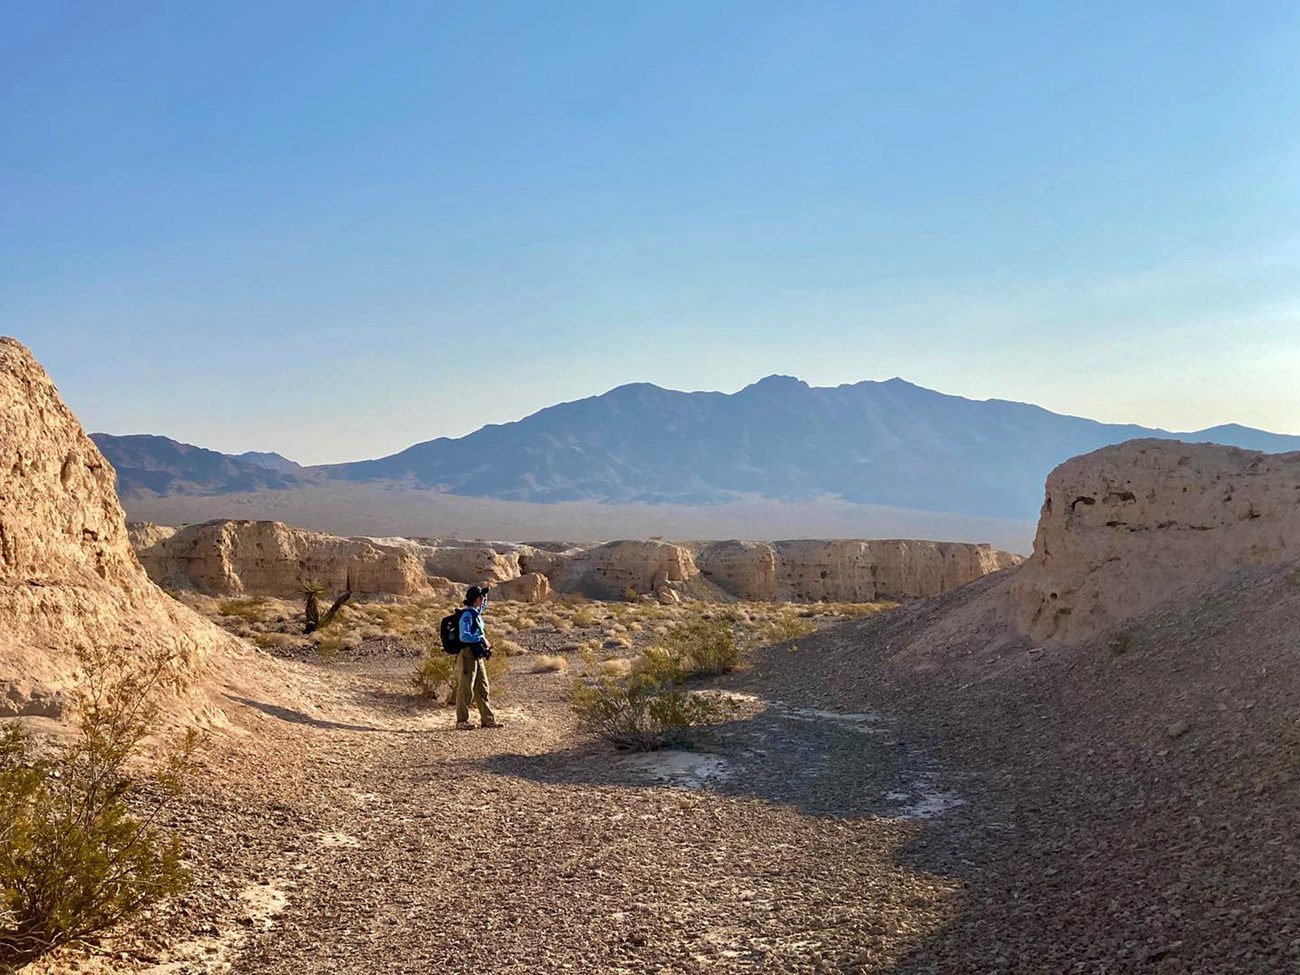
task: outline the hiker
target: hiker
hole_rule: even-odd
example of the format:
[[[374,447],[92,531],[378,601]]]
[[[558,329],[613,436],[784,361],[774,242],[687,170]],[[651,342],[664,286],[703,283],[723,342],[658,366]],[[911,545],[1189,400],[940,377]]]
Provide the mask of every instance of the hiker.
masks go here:
[[[475,727],[469,720],[469,708],[472,698],[477,705],[482,728],[498,728],[504,725],[496,719],[489,703],[490,688],[485,664],[492,651],[484,631],[482,613],[489,591],[488,587],[473,585],[467,590],[464,602],[467,609],[460,614],[459,636],[462,647],[458,655],[458,672],[456,728],[460,730],[471,730]]]

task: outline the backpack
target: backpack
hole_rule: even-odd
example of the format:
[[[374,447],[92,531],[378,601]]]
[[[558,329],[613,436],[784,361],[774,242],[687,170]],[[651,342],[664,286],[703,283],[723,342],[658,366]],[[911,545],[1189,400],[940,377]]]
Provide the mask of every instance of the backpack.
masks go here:
[[[464,609],[458,609],[441,620],[439,630],[440,639],[444,651],[449,654],[458,654],[466,645],[460,640],[460,626],[462,615],[468,610]]]

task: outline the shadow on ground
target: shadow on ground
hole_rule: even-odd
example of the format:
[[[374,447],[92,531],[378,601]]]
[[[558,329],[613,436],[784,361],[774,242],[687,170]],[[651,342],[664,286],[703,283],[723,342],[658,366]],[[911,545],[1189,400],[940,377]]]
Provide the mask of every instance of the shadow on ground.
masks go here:
[[[369,732],[383,732],[387,729],[370,726],[344,723],[313,717],[302,712],[281,706],[232,695],[226,695],[227,699],[249,707],[285,722],[326,730]]]

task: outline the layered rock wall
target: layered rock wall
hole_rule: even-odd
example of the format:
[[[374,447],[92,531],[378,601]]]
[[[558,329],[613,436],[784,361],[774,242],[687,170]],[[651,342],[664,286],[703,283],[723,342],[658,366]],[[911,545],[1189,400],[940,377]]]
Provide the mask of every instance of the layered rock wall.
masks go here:
[[[794,540],[771,543],[736,541],[712,543],[702,546],[697,556],[702,575],[726,592],[743,599],[797,601],[859,601],[898,600],[926,597],[993,572],[1019,564],[1019,557],[978,544],[899,540]]]
[[[253,594],[295,598],[306,583],[319,583],[332,593],[416,595],[430,588],[424,562],[410,551],[361,539],[350,539],[302,530],[276,522],[258,521],[216,521],[183,528],[169,535],[136,527],[132,530],[141,545],[140,557],[152,577],[167,588],[230,596]]]

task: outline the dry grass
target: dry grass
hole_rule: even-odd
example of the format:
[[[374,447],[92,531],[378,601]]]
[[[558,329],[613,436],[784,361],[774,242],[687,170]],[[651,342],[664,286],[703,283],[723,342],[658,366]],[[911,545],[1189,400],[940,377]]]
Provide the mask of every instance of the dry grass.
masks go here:
[[[532,673],[551,673],[569,670],[569,664],[566,658],[556,655],[542,654],[535,657],[531,669]]]

